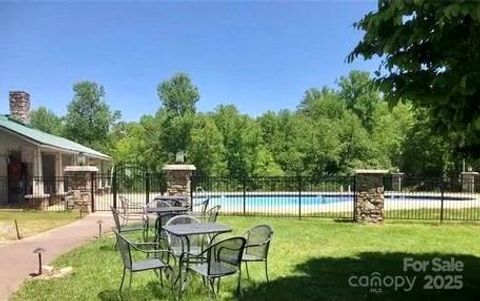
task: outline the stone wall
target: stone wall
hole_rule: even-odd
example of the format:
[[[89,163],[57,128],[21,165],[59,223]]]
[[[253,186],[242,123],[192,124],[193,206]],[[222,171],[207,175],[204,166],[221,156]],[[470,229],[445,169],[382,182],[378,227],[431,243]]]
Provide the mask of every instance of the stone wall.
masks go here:
[[[182,164],[174,164],[170,165],[165,165],[163,169],[166,173],[167,189],[167,195],[190,195],[191,178],[192,172],[196,169],[194,165]]]
[[[92,173],[95,173],[99,170],[93,166],[66,166],[64,170],[65,176],[68,180],[67,181],[67,185],[68,193],[73,199],[73,204],[74,208],[77,208],[84,212],[92,212],[91,199],[91,190],[92,180],[91,182]]]
[[[10,116],[15,119],[25,124],[30,124],[30,96],[27,92],[21,91],[11,91],[9,94]]]
[[[357,170],[355,177],[356,192],[355,213],[355,220],[360,223],[381,223],[384,219],[384,176],[387,171],[379,170]]]

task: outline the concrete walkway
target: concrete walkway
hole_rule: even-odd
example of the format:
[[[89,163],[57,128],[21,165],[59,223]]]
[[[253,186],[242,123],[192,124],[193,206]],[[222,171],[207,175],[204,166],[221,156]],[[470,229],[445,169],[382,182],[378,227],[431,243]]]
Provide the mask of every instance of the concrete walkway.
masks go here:
[[[98,235],[98,224],[96,223],[100,218],[103,222],[102,227],[104,232],[109,231],[113,225],[113,221],[110,212],[101,212],[88,215],[83,219],[27,238],[0,246],[0,300],[7,300],[12,293],[17,290],[23,281],[28,278],[30,273],[38,271],[38,257],[31,252],[38,247],[43,247],[46,251],[43,255],[44,264],[47,264],[60,255],[83,244]]]

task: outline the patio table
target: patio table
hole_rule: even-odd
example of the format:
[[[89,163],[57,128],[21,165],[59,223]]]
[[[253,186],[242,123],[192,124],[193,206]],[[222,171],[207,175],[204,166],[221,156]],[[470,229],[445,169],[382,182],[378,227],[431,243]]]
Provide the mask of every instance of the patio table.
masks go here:
[[[187,195],[179,195],[167,196],[161,195],[153,198],[154,201],[163,201],[170,202],[179,203],[187,207],[188,207],[188,202],[189,196]]]
[[[177,207],[146,207],[145,210],[148,213],[156,213],[160,215],[160,214],[169,213],[183,213],[189,210],[189,208],[176,206]]]
[[[186,252],[190,252],[190,241],[189,236],[197,235],[210,234],[212,235],[211,240],[212,242],[216,236],[223,233],[227,233],[232,231],[232,228],[230,226],[216,223],[194,223],[190,224],[185,224],[167,225],[163,227],[163,230],[173,235],[185,238],[187,246]],[[182,259],[179,262],[179,274],[177,279],[180,287],[180,295],[182,290]]]

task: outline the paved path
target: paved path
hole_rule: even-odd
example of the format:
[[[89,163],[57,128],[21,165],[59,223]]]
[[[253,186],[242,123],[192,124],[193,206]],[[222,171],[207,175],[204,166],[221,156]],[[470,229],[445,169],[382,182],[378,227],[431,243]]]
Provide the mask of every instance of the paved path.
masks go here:
[[[44,262],[47,264],[60,255],[94,238],[98,233],[98,226],[96,222],[100,219],[103,219],[102,231],[109,231],[113,225],[113,220],[109,212],[102,212],[89,215],[83,219],[67,225],[54,229],[14,242],[0,245],[0,300],[8,300],[9,295],[19,288],[24,279],[29,278],[29,274],[38,270],[38,257],[31,252],[36,248],[41,247],[47,251],[43,254]]]

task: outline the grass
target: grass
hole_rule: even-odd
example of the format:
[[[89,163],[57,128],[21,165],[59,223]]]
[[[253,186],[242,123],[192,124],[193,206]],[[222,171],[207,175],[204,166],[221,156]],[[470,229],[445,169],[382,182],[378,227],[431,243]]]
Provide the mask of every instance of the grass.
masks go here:
[[[394,222],[381,225],[360,225],[347,222],[336,222],[331,220],[311,219],[300,220],[285,218],[221,217],[219,222],[231,225],[237,234],[256,224],[265,223],[271,224],[275,230],[270,257],[271,286],[266,286],[262,265],[250,265],[251,280],[243,278],[243,300],[426,300],[478,300],[480,296],[480,244],[477,240],[480,224],[450,224],[408,223]],[[55,262],[55,266],[72,266],[75,274],[65,279],[27,281],[11,300],[119,300],[117,291],[121,276],[122,267],[119,253],[113,247],[113,237],[109,236],[88,244],[58,258]],[[435,256],[447,260],[451,257],[464,262],[464,272],[450,274],[462,275],[463,286],[462,290],[423,290],[425,273],[415,274],[402,272],[404,256],[431,261]],[[368,275],[376,271],[384,275],[402,275],[417,276],[416,284],[411,292],[396,291],[392,288],[385,288],[380,292],[371,292],[368,288],[350,287],[348,281],[350,276]],[[173,296],[165,287],[161,287],[153,272],[142,272],[134,276],[131,290],[123,293],[123,300],[172,300]],[[208,291],[198,277],[193,278],[182,300],[209,300]],[[218,300],[234,300],[235,276],[222,282]]]
[[[17,220],[19,231],[22,238],[54,228],[59,226],[73,222],[79,218],[78,212],[51,212],[29,211],[0,211],[0,243],[17,239],[14,220]]]

